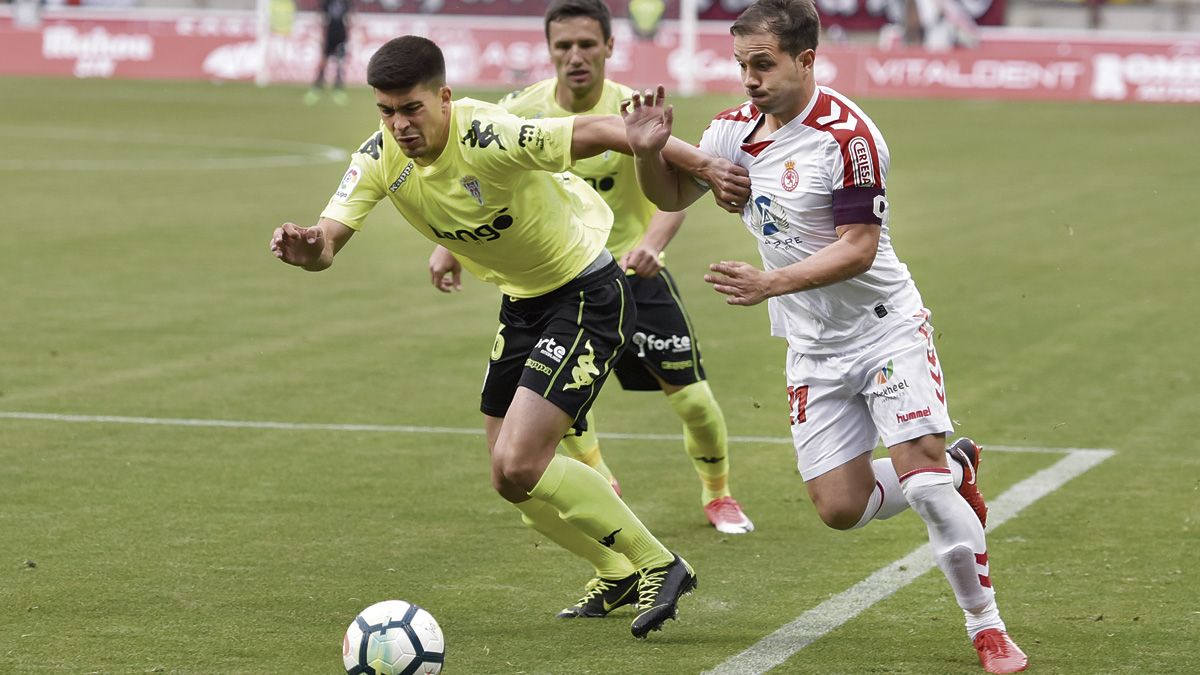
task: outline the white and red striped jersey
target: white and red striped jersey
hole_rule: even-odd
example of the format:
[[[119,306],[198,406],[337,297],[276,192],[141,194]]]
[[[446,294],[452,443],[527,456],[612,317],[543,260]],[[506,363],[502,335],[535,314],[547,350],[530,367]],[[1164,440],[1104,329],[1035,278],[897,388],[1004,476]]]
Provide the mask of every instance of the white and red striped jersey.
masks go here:
[[[699,148],[747,168],[752,184],[752,196],[741,215],[748,230],[756,237],[765,269],[774,270],[803,260],[837,240],[836,226],[863,222],[879,224],[882,230],[874,263],[867,272],[828,286],[771,298],[768,303],[772,335],[786,338],[794,351],[810,354],[840,354],[870,343],[922,310],[922,300],[906,266],[897,258],[890,241],[885,186],[889,162],[888,148],[878,128],[853,102],[831,88],[818,87],[804,112],[766,138],[754,143],[746,142],[764,120],[764,115],[750,102],[719,114],[704,132]]]

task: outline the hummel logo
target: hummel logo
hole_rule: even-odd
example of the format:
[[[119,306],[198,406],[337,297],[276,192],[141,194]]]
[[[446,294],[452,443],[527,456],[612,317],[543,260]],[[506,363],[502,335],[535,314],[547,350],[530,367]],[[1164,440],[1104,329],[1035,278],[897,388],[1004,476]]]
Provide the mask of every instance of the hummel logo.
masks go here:
[[[695,458],[705,463],[713,464],[719,463],[725,459],[724,457],[709,457],[699,456]]]
[[[600,541],[601,544],[607,547],[612,547],[615,543],[615,538],[617,534],[622,530],[619,527],[618,529],[607,535],[602,539]]]

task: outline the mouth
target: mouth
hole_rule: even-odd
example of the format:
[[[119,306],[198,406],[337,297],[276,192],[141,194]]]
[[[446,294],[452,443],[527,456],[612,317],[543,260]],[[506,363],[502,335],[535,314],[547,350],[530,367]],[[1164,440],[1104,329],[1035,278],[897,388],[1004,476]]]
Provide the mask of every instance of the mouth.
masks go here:
[[[577,69],[568,71],[567,74],[568,79],[575,81],[584,81],[590,78],[590,71]]]

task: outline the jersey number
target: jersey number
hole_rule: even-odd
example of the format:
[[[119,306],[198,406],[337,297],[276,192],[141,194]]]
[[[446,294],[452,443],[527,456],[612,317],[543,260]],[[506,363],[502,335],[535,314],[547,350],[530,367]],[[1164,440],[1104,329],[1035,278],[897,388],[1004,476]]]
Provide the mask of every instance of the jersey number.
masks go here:
[[[789,400],[790,422],[793,426],[806,422],[806,409],[808,401],[808,384],[796,387],[788,386],[787,391]]]

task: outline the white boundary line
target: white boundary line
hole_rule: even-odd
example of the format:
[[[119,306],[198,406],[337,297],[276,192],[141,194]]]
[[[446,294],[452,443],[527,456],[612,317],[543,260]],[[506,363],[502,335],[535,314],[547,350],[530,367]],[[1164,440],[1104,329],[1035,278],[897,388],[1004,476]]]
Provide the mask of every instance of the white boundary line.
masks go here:
[[[709,671],[704,675],[760,675],[780,665],[813,642],[851,620],[873,605],[887,598],[936,566],[927,545],[923,545],[903,557],[880,569],[848,589],[814,607],[742,652]],[[1113,455],[1115,451],[1104,449],[1069,449],[1066,456],[1053,465],[1016,484],[997,498],[989,501],[988,534],[994,533],[995,529],[1027,507]]]
[[[0,159],[0,171],[48,170],[79,171],[136,170],[222,170],[291,167],[344,161],[348,156],[347,151],[327,145],[269,138],[182,135],[156,132],[29,126],[0,125],[0,137],[34,137],[65,141],[81,141],[114,143],[143,143],[176,147],[193,147],[267,151],[277,153],[263,156],[93,159],[72,158]]]
[[[450,427],[403,425],[312,423],[303,423],[272,421],[238,420],[91,415],[15,411],[0,411],[0,419],[78,423],[118,424],[243,429],[270,429],[300,431],[343,431],[377,433],[413,433],[484,436],[483,427]],[[616,440],[648,440],[681,441],[685,439],[682,434],[625,433],[601,432],[600,438]],[[1060,454],[1078,451],[1091,452],[1090,449],[987,445],[988,451],[1045,453]],[[792,445],[793,440],[789,437],[755,436],[729,436],[730,442]]]
[[[936,566],[927,545],[922,545],[905,556],[878,570],[860,582],[809,610],[742,652],[709,671],[704,675],[759,675],[779,666],[811,643],[848,622],[873,605],[887,598]],[[341,431],[383,433],[418,433],[482,436],[482,428],[441,427],[402,425],[303,423],[263,421],[87,415],[12,411],[0,411],[0,419],[59,422],[248,429],[272,429],[292,431]],[[1047,453],[1067,455],[1053,465],[1018,483],[989,503],[989,534],[1022,510],[1113,455],[1114,451],[1106,449],[1005,446],[988,445],[988,451]],[[602,438],[628,440],[683,440],[682,434],[601,433]],[[780,437],[731,436],[729,441],[791,444],[793,439]]]

